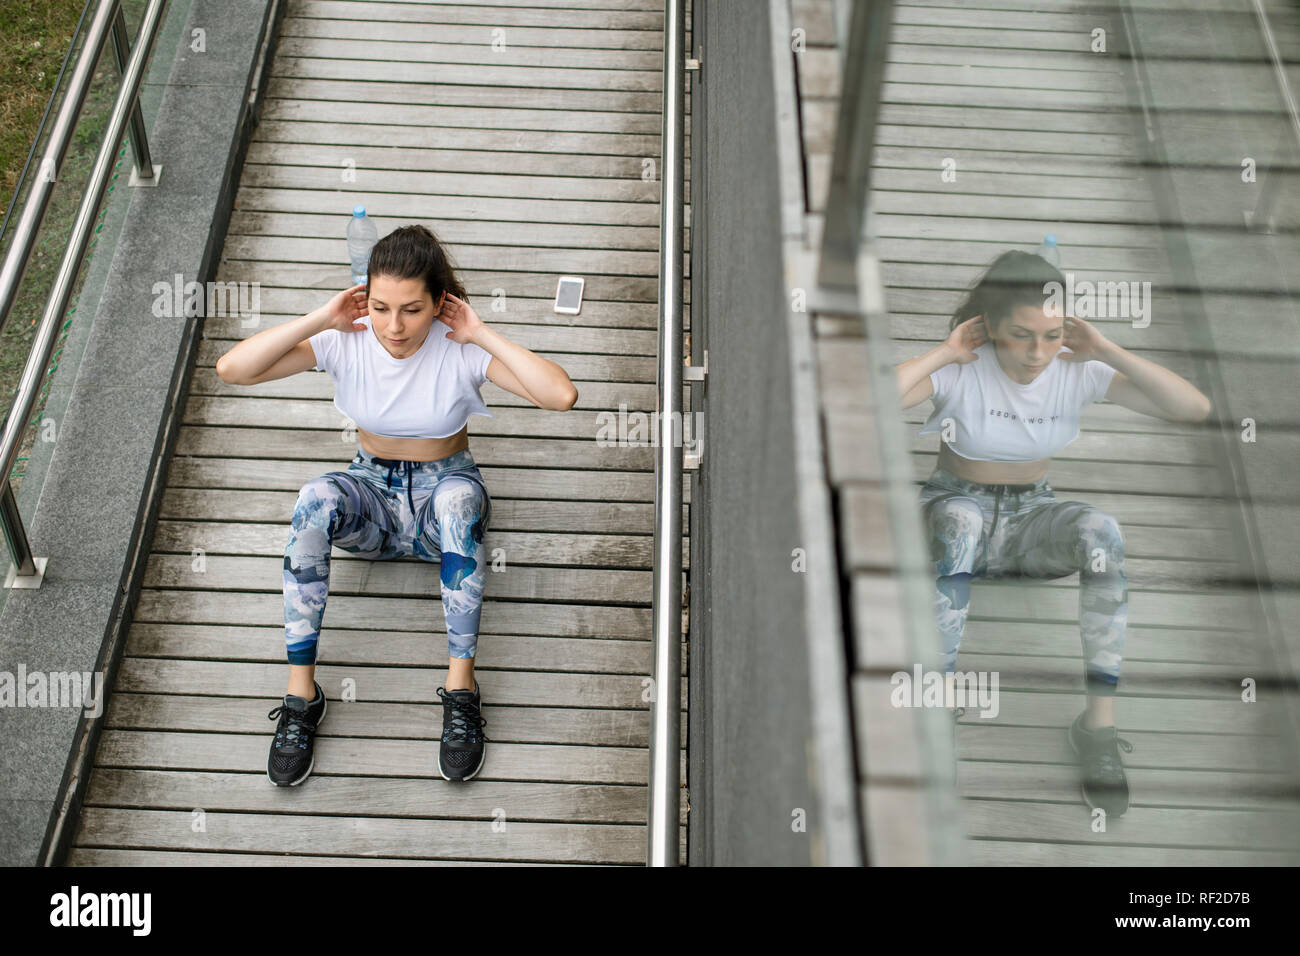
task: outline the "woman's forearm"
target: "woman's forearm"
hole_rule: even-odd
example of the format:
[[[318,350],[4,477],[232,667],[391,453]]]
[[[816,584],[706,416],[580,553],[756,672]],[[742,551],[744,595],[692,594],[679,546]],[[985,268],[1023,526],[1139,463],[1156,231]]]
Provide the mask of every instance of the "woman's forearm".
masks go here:
[[[1163,410],[1169,418],[1190,421],[1202,421],[1210,412],[1212,404],[1209,398],[1191,383],[1176,373],[1129,351],[1107,339],[1101,348],[1098,358],[1126,376],[1148,398]]]
[[[900,398],[905,397],[915,386],[926,378],[933,372],[951,363],[955,359],[956,353],[945,341],[923,354],[896,366],[897,378]]]
[[[568,410],[577,400],[577,390],[562,367],[505,338],[487,325],[480,325],[473,337],[474,343],[485,349],[504,364],[515,376],[523,386],[544,408],[552,410]]]
[[[291,349],[309,337],[329,327],[331,323],[325,305],[299,318],[264,330],[238,343],[217,361],[216,370],[224,382],[235,383],[255,378],[271,367]]]

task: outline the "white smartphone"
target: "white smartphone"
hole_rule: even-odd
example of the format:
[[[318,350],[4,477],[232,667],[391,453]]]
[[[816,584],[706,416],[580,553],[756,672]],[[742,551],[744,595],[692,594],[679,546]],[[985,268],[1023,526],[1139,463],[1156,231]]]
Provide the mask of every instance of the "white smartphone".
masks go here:
[[[583,277],[567,276],[561,276],[558,283],[554,309],[556,313],[575,315],[580,313],[584,284]]]

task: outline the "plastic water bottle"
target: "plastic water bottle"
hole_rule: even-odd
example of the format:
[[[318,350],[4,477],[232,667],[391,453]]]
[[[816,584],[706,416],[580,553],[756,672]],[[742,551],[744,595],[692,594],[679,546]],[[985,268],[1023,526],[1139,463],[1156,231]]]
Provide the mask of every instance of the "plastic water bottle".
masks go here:
[[[1047,234],[1044,237],[1037,251],[1038,255],[1053,266],[1060,269],[1060,256],[1056,234]]]
[[[355,205],[347,230],[347,239],[348,251],[351,261],[352,285],[364,284],[367,280],[368,264],[370,253],[377,240],[377,231],[373,221],[367,217],[365,207],[361,205]]]

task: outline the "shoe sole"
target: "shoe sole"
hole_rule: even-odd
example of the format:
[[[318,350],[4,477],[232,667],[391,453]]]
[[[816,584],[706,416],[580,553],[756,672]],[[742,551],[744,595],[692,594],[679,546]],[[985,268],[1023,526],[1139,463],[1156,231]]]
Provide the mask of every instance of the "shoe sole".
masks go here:
[[[1072,724],[1067,733],[1068,741],[1076,757],[1081,757],[1081,752],[1075,741],[1074,724]],[[1080,786],[1080,794],[1085,804],[1092,810],[1098,809],[1099,805],[1094,803],[1090,798],[1087,793],[1085,785],[1081,781]],[[1124,808],[1118,811],[1105,810],[1108,816],[1121,816],[1127,812],[1128,807],[1127,804]]]
[[[315,740],[313,734],[313,756],[306,771],[298,778],[290,782],[285,782],[277,781],[271,777],[269,764],[270,759],[268,756],[268,764],[267,775],[270,782],[279,787],[286,787],[297,786],[309,777],[314,766],[314,748]],[[317,728],[323,721],[327,711],[327,699],[324,697],[322,689],[322,712],[320,717],[317,721]]]

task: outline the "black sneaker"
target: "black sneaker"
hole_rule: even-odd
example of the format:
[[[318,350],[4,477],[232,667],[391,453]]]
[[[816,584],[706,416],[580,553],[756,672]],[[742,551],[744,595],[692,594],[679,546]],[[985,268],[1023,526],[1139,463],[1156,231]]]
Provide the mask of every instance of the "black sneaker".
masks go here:
[[[446,691],[444,687],[438,687],[436,693],[442,698],[444,707],[443,730],[439,754],[439,770],[442,777],[449,781],[464,781],[473,778],[480,770],[484,760],[484,742],[486,738],[481,729],[487,723],[480,713],[480,688],[476,681],[474,690],[462,689]]]
[[[1127,811],[1129,803],[1129,790],[1119,751],[1132,752],[1132,744],[1119,736],[1115,726],[1097,728],[1089,732],[1083,725],[1084,714],[1080,714],[1069,728],[1068,736],[1071,747],[1079,757],[1083,773],[1081,790],[1084,801],[1091,809],[1102,808],[1110,816],[1119,816]]]
[[[308,777],[314,764],[313,747],[315,732],[325,714],[326,708],[325,696],[319,683],[314,682],[317,698],[310,703],[298,696],[286,695],[281,706],[271,709],[268,719],[279,719],[268,757],[267,770],[269,780],[278,786],[296,786]]]

